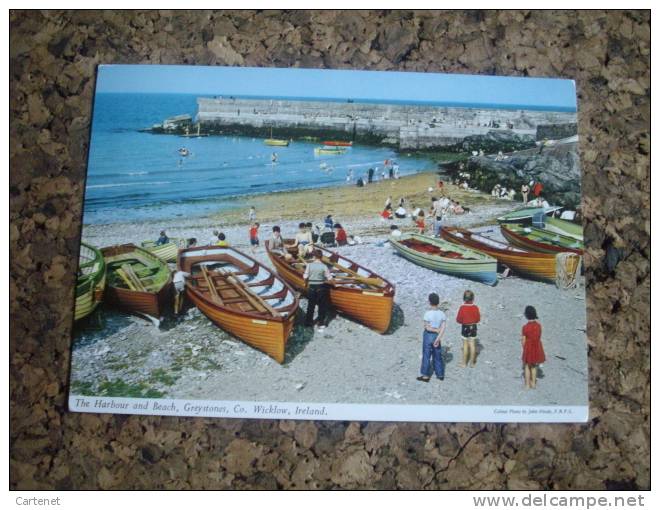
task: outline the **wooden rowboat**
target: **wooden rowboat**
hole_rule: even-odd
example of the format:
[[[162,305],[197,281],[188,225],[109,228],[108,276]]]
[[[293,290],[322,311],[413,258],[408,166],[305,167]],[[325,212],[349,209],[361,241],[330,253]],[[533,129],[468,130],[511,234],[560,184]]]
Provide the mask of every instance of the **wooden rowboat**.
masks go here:
[[[179,252],[177,263],[178,268],[191,274],[186,283],[186,295],[209,319],[221,328],[242,340],[249,345],[271,356],[279,363],[284,363],[286,343],[293,329],[295,317],[299,302],[295,292],[271,270],[245,254],[230,247],[207,246],[185,249]]]
[[[327,146],[344,147],[350,147],[354,144],[353,143],[352,141],[323,141],[323,145]]]
[[[583,229],[582,225],[575,223],[550,216],[549,216],[544,219],[545,225],[545,229],[565,236],[572,237],[582,242],[583,240]]]
[[[531,207],[514,210],[497,218],[498,223],[531,223],[534,216],[541,213],[547,215],[551,214],[563,208],[559,206],[552,206],[547,208],[539,207]]]
[[[364,324],[382,334],[386,332],[389,327],[391,319],[395,287],[389,282],[372,271],[330,250],[318,247],[323,254],[323,261],[328,265],[334,280],[328,284],[331,304],[340,312]],[[269,241],[265,241],[266,250],[270,259],[280,276],[294,288],[304,293],[307,288],[307,283],[303,277],[306,263],[297,257],[297,248],[289,249],[289,258],[280,252],[271,251]],[[288,244],[293,240],[284,240]]]
[[[389,241],[393,248],[405,258],[416,264],[429,269],[456,277],[470,279],[490,285],[497,285],[497,260],[488,255],[461,245],[452,243],[444,240],[418,234],[405,234],[398,238],[390,237]]]
[[[461,228],[443,227],[441,231],[442,238],[454,243],[476,249],[497,259],[500,264],[509,268],[516,274],[527,278],[555,283],[557,278],[556,259],[556,254],[543,253],[526,251]],[[568,273],[574,275],[579,265],[580,257],[576,255],[571,258],[570,268],[566,269]]]
[[[185,239],[181,238],[169,238],[170,242],[157,246],[155,241],[145,241],[141,243],[141,246],[158,257],[167,262],[176,262],[177,258],[178,249],[185,247]]]
[[[502,233],[506,239],[514,245],[527,250],[544,253],[559,253],[566,252],[575,253],[579,255],[583,255],[583,243],[574,238],[537,228],[513,224],[500,226]]]
[[[315,155],[341,155],[345,153],[347,149],[342,147],[318,147],[314,149]]]
[[[100,250],[88,244],[81,242],[79,258],[78,275],[76,288],[76,292],[74,317],[76,321],[84,318],[91,314],[102,301],[106,279],[106,266]]]
[[[108,303],[130,312],[137,312],[159,318],[163,315],[165,306],[172,296],[172,282],[171,273],[166,263],[158,257],[146,250],[131,244],[124,244],[101,249],[107,268],[107,278],[106,299]]]

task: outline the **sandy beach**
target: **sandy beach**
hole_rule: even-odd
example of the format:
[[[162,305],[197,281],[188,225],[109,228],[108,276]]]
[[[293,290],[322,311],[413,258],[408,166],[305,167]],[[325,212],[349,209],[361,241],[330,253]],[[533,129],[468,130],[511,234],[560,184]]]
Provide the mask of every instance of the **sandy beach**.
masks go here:
[[[585,337],[586,315],[583,287],[562,291],[553,285],[512,277],[501,279],[495,288],[424,269],[394,254],[386,240],[390,224],[378,217],[388,194],[395,204],[400,197],[427,210],[436,180],[435,171],[393,180],[387,180],[362,188],[348,186],[257,195],[234,200],[233,208],[205,218],[177,218],[160,222],[122,223],[119,210],[116,224],[83,226],[83,240],[98,246],[155,239],[162,228],[172,237],[196,237],[201,245],[213,241],[212,230],[222,230],[234,247],[248,251],[248,206],[255,205],[262,239],[266,239],[273,225],[280,225],[285,237],[294,235],[298,221],[311,221],[319,225],[328,212],[352,234],[360,237],[363,243],[336,249],[341,253],[384,276],[396,286],[395,307],[391,328],[384,336],[344,317],[335,316],[324,333],[300,326],[307,301],[301,299],[301,308],[283,366],[218,328],[193,307],[179,318],[166,318],[159,328],[143,319],[103,308],[101,320],[92,320],[77,331],[73,347],[72,394],[158,396],[189,399],[411,404],[574,405],[587,403],[587,349]],[[421,354],[422,319],[430,292],[438,292],[448,320],[444,343],[447,375],[444,381],[418,382]],[[525,390],[522,379],[520,335],[525,305],[536,306],[543,326],[543,340],[547,357],[536,390]],[[463,191],[448,185],[446,193],[472,210],[470,214],[448,217],[445,224],[482,228],[497,236],[496,216],[522,205],[516,202],[502,201],[479,192]],[[479,355],[476,368],[458,368],[462,344],[455,317],[465,289],[473,290],[482,313],[479,340]],[[271,266],[262,246],[254,257]],[[412,230],[411,220],[397,220],[403,231]]]

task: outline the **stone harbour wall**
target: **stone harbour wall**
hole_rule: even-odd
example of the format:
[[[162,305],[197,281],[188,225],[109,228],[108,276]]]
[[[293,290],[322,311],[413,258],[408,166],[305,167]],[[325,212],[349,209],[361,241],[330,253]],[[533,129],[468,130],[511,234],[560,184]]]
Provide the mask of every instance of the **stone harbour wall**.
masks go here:
[[[249,135],[268,133],[272,127],[274,136],[322,134],[336,134],[353,141],[385,143],[403,149],[425,149],[451,146],[461,142],[465,137],[486,134],[492,130],[519,135],[523,134],[535,136],[538,124],[576,122],[576,113],[561,112],[445,107],[439,106],[310,101],[263,99],[216,98],[200,97],[198,101],[197,119],[205,132],[221,131],[226,128],[240,133],[242,128]]]

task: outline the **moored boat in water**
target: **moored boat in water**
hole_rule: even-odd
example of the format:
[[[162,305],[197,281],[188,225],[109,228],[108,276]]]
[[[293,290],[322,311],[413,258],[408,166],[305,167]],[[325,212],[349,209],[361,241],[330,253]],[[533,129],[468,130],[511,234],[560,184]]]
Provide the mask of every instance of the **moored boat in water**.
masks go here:
[[[290,140],[268,138],[270,139],[264,139],[264,144],[271,146],[288,146],[290,142],[288,141]]]
[[[90,315],[102,301],[106,280],[106,266],[101,251],[95,247],[87,243],[81,242],[79,257],[78,273],[75,296],[74,320],[78,321]]]
[[[186,283],[186,295],[209,319],[221,328],[253,347],[269,355],[279,363],[284,363],[286,343],[293,329],[295,317],[299,302],[294,291],[270,269],[238,250],[228,247],[207,246],[184,249],[178,253],[177,265],[179,269],[191,274]]]
[[[341,313],[362,323],[380,333],[384,333],[388,330],[391,319],[395,289],[391,283],[372,271],[337,253],[327,249],[319,247],[323,255],[322,261],[328,266],[333,278],[328,284],[331,304]],[[307,283],[303,277],[306,261],[298,257],[296,248],[287,250],[288,258],[284,252],[270,250],[270,243],[266,240],[266,250],[270,259],[280,276],[294,288],[304,293],[307,288]],[[284,242],[290,243],[291,239]]]
[[[390,244],[401,255],[412,262],[426,268],[452,276],[474,280],[490,285],[495,285],[497,281],[497,260],[491,256],[470,248],[444,240],[418,234],[405,234],[400,237],[390,237]]]
[[[495,240],[478,233],[475,233],[465,229],[452,227],[442,227],[441,236],[448,241],[475,249],[496,258],[501,265],[509,268],[517,275],[533,279],[556,283],[557,275],[557,263],[556,254],[533,252],[517,248],[506,243]],[[573,254],[567,254],[570,255],[566,272],[574,276],[580,264],[580,256]]]
[[[347,149],[344,147],[318,147],[314,149],[315,155],[341,155],[346,153]]]
[[[105,302],[130,312],[136,312],[145,314],[158,318],[164,313],[165,306],[171,297],[172,282],[171,273],[166,263],[161,259],[143,248],[130,244],[106,247],[101,249],[107,268],[107,285],[105,295]]]
[[[503,235],[508,241],[514,245],[527,250],[544,253],[559,253],[566,252],[575,253],[579,255],[583,255],[583,243],[575,238],[566,236],[553,232],[529,226],[514,224],[507,224],[500,227]]]
[[[353,143],[352,141],[335,141],[332,140],[328,141],[323,141],[323,145],[325,146],[346,147],[350,147],[354,144]]]

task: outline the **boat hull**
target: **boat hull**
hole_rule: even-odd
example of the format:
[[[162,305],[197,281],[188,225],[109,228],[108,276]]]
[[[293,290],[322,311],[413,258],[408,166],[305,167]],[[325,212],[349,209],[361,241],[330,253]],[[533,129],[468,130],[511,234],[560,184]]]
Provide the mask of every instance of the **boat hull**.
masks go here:
[[[223,302],[213,301],[211,294],[187,281],[186,286],[186,296],[206,317],[219,327],[252,347],[265,353],[281,364],[285,361],[286,344],[293,330],[299,302],[293,290],[283,278],[278,278],[273,271],[242,252],[230,247],[210,246],[180,250],[176,266],[185,271],[192,273],[194,265],[215,262],[230,262],[256,277],[263,271],[264,276],[253,284],[263,283],[263,286],[272,286],[279,282],[280,288],[276,293],[293,298],[291,302],[276,310],[278,315],[259,313],[241,308],[242,305],[228,304],[231,297],[223,297]],[[220,294],[226,291],[221,289]]]
[[[286,320],[281,321],[257,319],[243,315],[239,313],[227,310],[221,310],[207,301],[203,296],[188,287],[186,293],[191,302],[208,318],[217,326],[243,341],[252,347],[263,352],[281,364],[285,359],[285,352],[287,341],[293,329],[296,314],[291,314]]]
[[[162,245],[156,246],[155,245],[151,246],[146,242],[142,244],[144,248],[161,259],[167,262],[176,262],[177,255],[179,247],[176,242],[172,242],[166,243]]]
[[[106,279],[104,274],[101,280],[95,286],[91,286],[80,294],[76,296],[75,301],[74,320],[77,321],[89,316],[99,306],[103,299]]]
[[[581,225],[557,218],[551,217],[547,217],[545,220],[545,228],[550,231],[563,235],[574,238],[580,241],[583,241],[583,227]]]
[[[334,141],[324,141],[323,144],[324,146],[335,147],[351,147],[353,143],[354,142]]]
[[[483,260],[452,259],[426,254],[413,249],[403,244],[398,239],[390,238],[390,244],[403,257],[412,262],[428,269],[455,277],[472,280],[493,286],[497,284],[497,259],[490,257],[486,257],[483,253],[477,252],[476,255]],[[411,238],[420,240],[437,247],[442,243],[435,243],[433,238],[415,235],[402,238],[401,240]],[[456,251],[467,252],[464,247],[445,241],[446,244],[453,245],[446,248],[455,247]]]
[[[118,287],[108,284],[106,287],[104,299],[107,304],[129,312],[145,314],[157,318],[159,318],[163,316],[167,306],[171,301],[173,296],[172,287],[172,277],[168,269],[168,274],[158,291],[141,291]],[[100,249],[106,258],[108,255],[115,256],[123,253],[130,254],[131,252],[141,253],[146,255],[161,265],[166,271],[167,267],[165,262],[146,250],[133,245],[120,245]]]
[[[575,248],[571,248],[566,246],[561,246],[535,240],[502,225],[501,227],[501,231],[504,237],[512,244],[521,248],[535,252],[553,254],[569,252],[570,253],[574,253],[581,256],[583,254],[583,250]]]
[[[467,236],[470,232],[460,229],[450,229],[445,227],[441,231],[441,236],[448,241],[467,246],[471,248],[476,249],[493,257],[502,265],[510,268],[515,274],[532,279],[555,283],[556,279],[556,259],[554,254],[550,254],[530,252],[522,250],[502,249],[493,247],[481,242],[474,240]],[[465,237],[460,237],[455,234],[463,233]]]
[[[365,325],[381,334],[385,333],[389,329],[392,313],[394,297],[394,290],[388,291],[365,290],[335,286],[330,286],[329,294],[331,303],[337,311]],[[307,284],[303,277],[301,272],[297,271],[267,250],[270,259],[280,276],[295,289],[304,294],[307,292]],[[325,253],[333,253],[328,250],[324,250]]]
[[[560,210],[563,207],[555,206],[547,208],[543,208],[539,207],[535,208],[525,208],[516,210],[499,217],[496,219],[500,223],[516,223],[527,224],[531,223],[534,215],[543,212],[546,216]]]
[[[106,284],[106,266],[101,252],[96,248],[85,243],[81,243],[81,256],[79,262],[79,272],[83,273],[88,270],[90,271],[83,276],[79,276],[76,288],[76,293],[74,311],[74,320],[77,321],[89,316],[98,306],[102,302]],[[84,258],[88,261],[83,262]]]
[[[270,146],[285,147],[289,145],[289,141],[287,140],[270,139],[266,139],[265,141],[264,139],[264,144]]]

